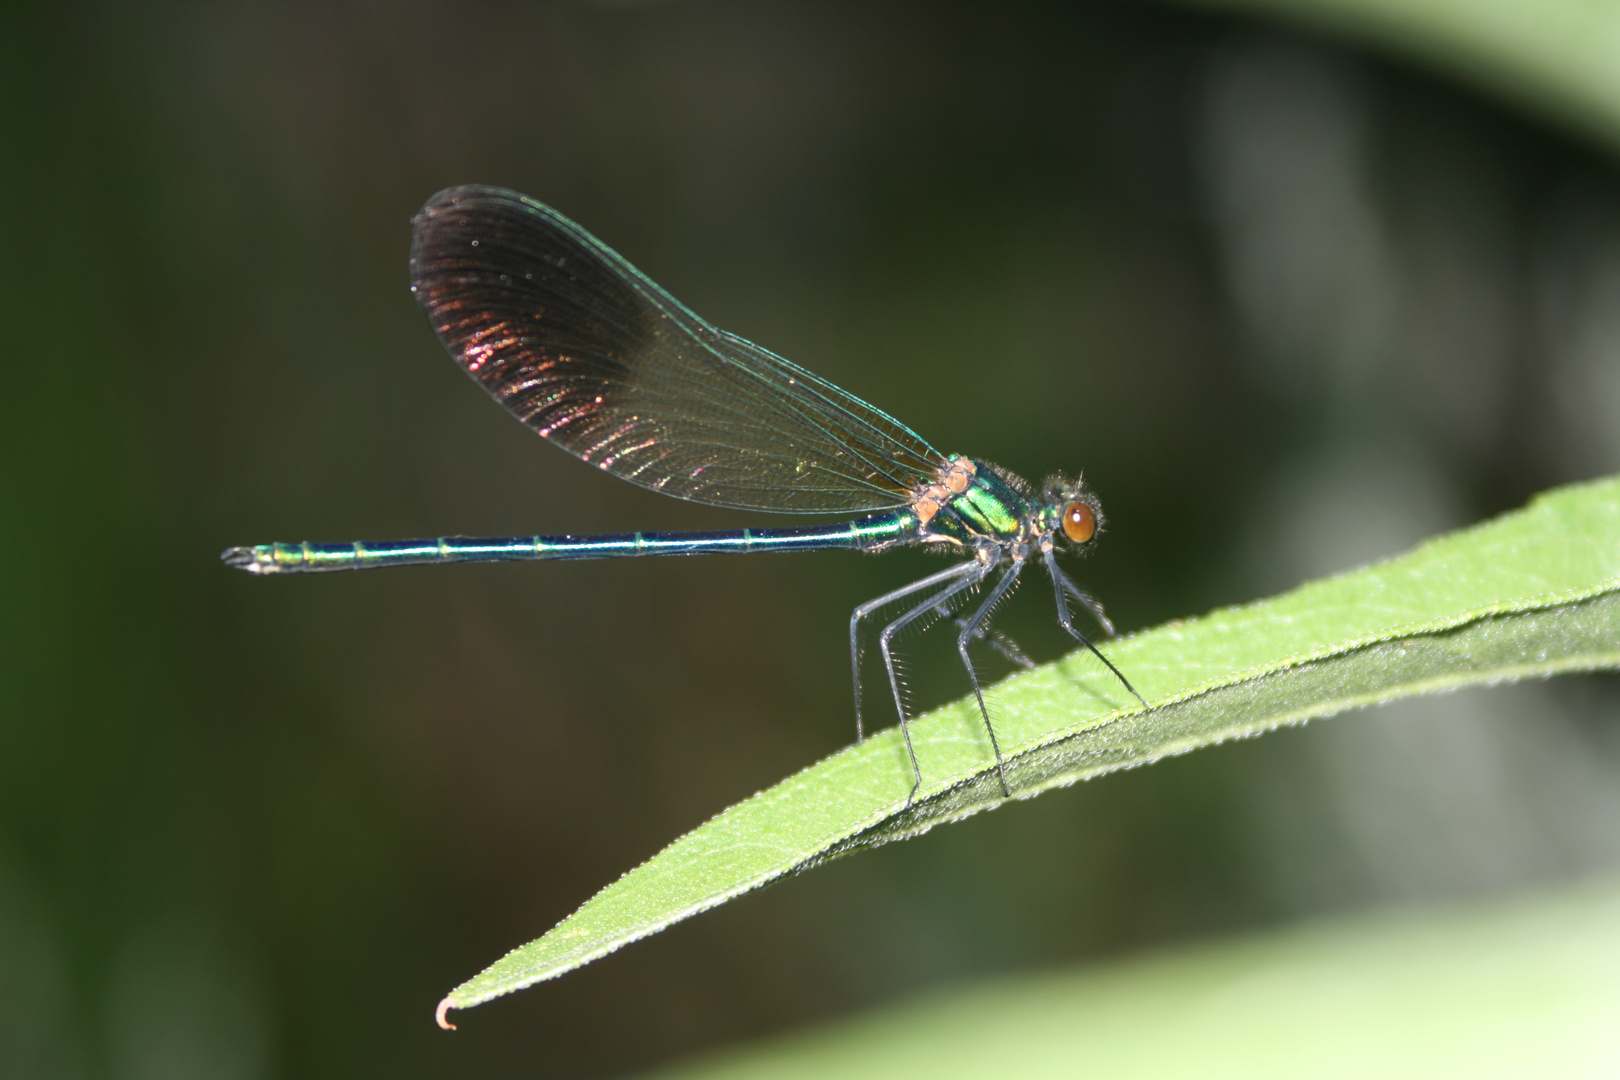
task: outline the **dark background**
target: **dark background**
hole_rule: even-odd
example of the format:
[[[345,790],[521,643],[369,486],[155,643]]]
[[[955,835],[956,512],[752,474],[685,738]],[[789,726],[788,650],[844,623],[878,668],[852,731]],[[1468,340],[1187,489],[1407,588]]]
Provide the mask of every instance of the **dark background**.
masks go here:
[[[235,543],[779,524],[663,499],[583,467],[512,422],[446,359],[406,289],[410,214],[439,187],[471,181],[511,185],[569,213],[701,313],[889,409],[935,443],[1033,476],[1085,470],[1112,526],[1081,574],[1127,631],[1278,590],[1514,506],[1542,487],[1620,470],[1620,191],[1609,159],[1492,102],[1379,59],[1254,25],[1138,3],[732,2],[649,5],[364,4],[47,7],[0,27],[1,566],[0,588],[0,1074],[44,1078],[610,1076],[975,976],[1064,964],[1339,911],[1507,892],[1620,866],[1620,701],[1608,679],[1572,679],[1405,703],[1116,775],[842,862],[705,915],[581,971],[464,1015],[455,1036],[431,1026],[439,996],[704,818],[851,740],[843,627],[854,604],[939,566],[920,552],[479,567],[261,581],[220,568],[218,550]],[[1042,589],[1010,603],[1000,623],[1040,660],[1065,648]],[[943,638],[911,644],[922,705],[966,691]]]

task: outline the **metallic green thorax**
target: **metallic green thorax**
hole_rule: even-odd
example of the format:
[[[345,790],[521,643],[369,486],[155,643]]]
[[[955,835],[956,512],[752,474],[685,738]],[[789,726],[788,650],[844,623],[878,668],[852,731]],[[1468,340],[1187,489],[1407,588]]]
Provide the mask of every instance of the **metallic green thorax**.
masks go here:
[[[966,490],[950,498],[920,531],[923,539],[973,546],[975,540],[986,539],[1002,542],[1029,539],[1030,530],[1038,527],[1042,508],[1027,493],[1027,485],[1023,480],[993,465],[979,461],[972,461],[974,472]]]

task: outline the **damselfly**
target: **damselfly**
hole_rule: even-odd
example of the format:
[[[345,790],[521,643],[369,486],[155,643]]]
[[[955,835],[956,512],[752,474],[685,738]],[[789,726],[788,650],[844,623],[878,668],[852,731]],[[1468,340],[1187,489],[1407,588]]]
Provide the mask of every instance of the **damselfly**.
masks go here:
[[[918,791],[922,780],[893,649],[896,635],[916,623],[949,618],[1007,794],[1006,767],[968,646],[982,640],[1022,667],[1033,666],[1015,644],[989,627],[990,615],[1030,562],[1038,559],[1050,574],[1060,626],[1101,660],[1138,701],[1142,697],[1074,623],[1071,597],[1113,633],[1099,604],[1071,581],[1056,561],[1061,548],[1083,552],[1103,527],[1099,501],[1080,479],[1051,477],[1039,489],[994,464],[937,450],[899,421],[808,371],[704,321],[591,234],[553,209],[510,190],[462,185],[436,194],[413,220],[412,288],[443,344],[464,370],[525,425],[590,465],[649,489],[707,505],[782,513],[863,515],[838,524],[709,532],[284,544],[231,548],[221,556],[228,565],[257,574],[324,572],[413,564],[835,549],[874,551],[925,544],[966,558],[945,569],[856,607],[849,624],[858,741],[864,736],[860,681],[860,627],[865,619],[901,600],[910,603],[876,635]],[[965,602],[988,580],[988,593],[971,611]]]

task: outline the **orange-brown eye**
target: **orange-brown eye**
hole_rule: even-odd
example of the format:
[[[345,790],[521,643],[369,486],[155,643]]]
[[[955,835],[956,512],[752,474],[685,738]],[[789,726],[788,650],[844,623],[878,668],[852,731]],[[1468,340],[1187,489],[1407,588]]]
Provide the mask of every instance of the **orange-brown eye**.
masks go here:
[[[1085,543],[1094,537],[1097,525],[1095,513],[1089,505],[1076,501],[1068,504],[1063,510],[1062,529],[1068,539],[1076,543]]]

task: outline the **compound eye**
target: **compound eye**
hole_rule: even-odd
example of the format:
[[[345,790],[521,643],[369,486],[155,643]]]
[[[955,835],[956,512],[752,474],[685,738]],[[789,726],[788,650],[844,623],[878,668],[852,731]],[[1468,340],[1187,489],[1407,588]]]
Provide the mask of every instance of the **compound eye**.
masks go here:
[[[1096,532],[1097,522],[1094,510],[1085,503],[1076,501],[1068,504],[1064,509],[1062,519],[1062,528],[1065,535],[1069,540],[1079,544],[1084,544],[1093,538]]]

